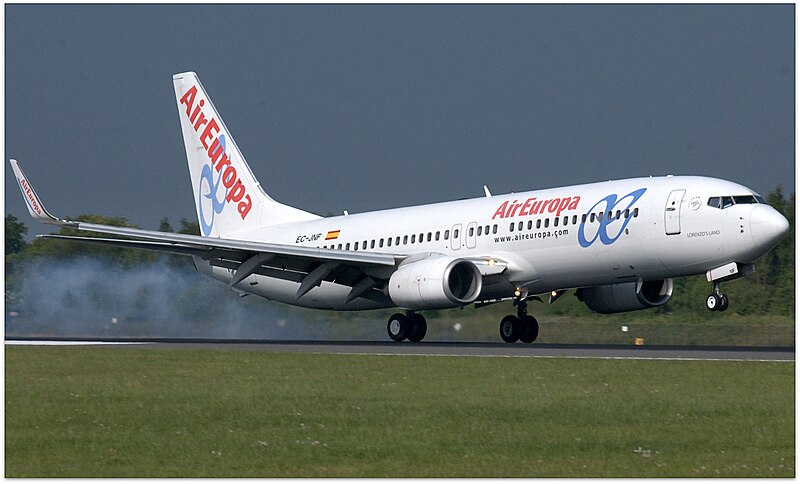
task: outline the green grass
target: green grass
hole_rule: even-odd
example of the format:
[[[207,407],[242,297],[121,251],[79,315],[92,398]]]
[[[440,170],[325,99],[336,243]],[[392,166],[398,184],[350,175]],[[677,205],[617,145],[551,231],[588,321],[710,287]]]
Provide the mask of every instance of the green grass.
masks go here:
[[[747,477],[795,475],[794,363],[641,361],[511,358],[376,356],[285,354],[246,350],[177,350],[58,347],[6,347],[5,352],[6,477],[243,476],[264,477],[443,476],[478,477],[502,476],[551,477],[599,476]]]

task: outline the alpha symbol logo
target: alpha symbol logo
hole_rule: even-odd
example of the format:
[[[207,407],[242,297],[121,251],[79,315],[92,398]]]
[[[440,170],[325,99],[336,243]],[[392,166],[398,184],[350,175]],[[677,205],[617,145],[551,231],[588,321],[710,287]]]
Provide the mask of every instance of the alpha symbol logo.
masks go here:
[[[611,194],[597,202],[585,213],[588,215],[593,213],[597,207],[605,202],[605,206],[599,219],[595,222],[590,221],[588,217],[583,220],[579,227],[578,234],[578,240],[580,245],[585,248],[589,247],[598,239],[605,245],[609,245],[613,243],[620,237],[633,217],[623,217],[619,218],[607,216],[608,214],[616,210],[624,212],[632,207],[645,192],[647,188],[641,188],[619,198],[617,198],[617,194]],[[596,228],[594,235],[589,239],[586,236],[587,224],[590,231]],[[626,200],[629,200],[626,205],[622,203]]]

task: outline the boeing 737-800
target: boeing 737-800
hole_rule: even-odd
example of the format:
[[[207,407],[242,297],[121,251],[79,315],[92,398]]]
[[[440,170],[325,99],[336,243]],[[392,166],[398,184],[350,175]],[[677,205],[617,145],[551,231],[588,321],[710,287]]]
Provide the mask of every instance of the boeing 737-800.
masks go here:
[[[201,235],[195,236],[94,224],[56,218],[47,211],[15,160],[10,161],[31,216],[45,223],[125,238],[45,236],[192,256],[197,271],[226,283],[232,290],[302,307],[335,310],[359,310],[397,307],[404,310],[390,317],[386,328],[392,341],[421,341],[428,327],[419,311],[512,301],[516,312],[500,321],[500,337],[507,342],[534,342],[539,332],[537,320],[527,312],[527,301],[548,294],[550,303],[572,288],[580,300],[595,312],[612,313],[657,307],[666,304],[673,293],[673,277],[704,274],[713,287],[705,302],[708,310],[725,311],[729,299],[720,292],[720,282],[752,273],[755,261],[777,244],[788,230],[788,221],[755,192],[739,184],[715,178],[688,176],[637,178],[499,195],[485,191],[486,197],[325,218],[275,201],[263,190],[194,72],[172,76]]]

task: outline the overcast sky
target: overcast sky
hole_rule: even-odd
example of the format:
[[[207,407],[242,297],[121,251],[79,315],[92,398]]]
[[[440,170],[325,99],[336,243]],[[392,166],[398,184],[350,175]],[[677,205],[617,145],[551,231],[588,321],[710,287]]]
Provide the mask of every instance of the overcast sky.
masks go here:
[[[175,227],[180,217],[196,218],[171,77],[173,73],[195,70],[262,185],[274,199],[320,214],[364,211],[482,195],[483,183],[498,193],[645,175],[692,174],[719,177],[742,183],[764,194],[780,184],[788,194],[795,190],[794,5],[641,5],[381,6],[5,5],[5,199],[6,211],[24,220],[34,234],[51,230],[29,220],[6,159],[17,157],[47,207],[59,217],[90,213],[123,216],[145,228],[157,228],[160,218],[167,215]]]

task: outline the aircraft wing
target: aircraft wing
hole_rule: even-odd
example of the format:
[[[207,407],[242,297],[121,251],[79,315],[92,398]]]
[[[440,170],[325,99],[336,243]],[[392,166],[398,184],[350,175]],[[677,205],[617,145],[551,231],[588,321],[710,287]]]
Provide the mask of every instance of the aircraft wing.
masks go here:
[[[357,297],[386,298],[382,292],[374,290],[379,280],[387,279],[405,257],[401,255],[313,248],[242,240],[205,237],[89,223],[58,218],[47,211],[15,159],[10,161],[28,210],[33,218],[43,223],[90,232],[113,235],[122,238],[99,238],[50,234],[39,237],[65,239],[88,243],[125,247],[201,257],[212,265],[232,270],[233,278],[229,285],[234,286],[252,274],[259,274],[299,282],[298,298],[325,280],[352,287],[351,300]]]
[[[117,238],[105,238],[51,234],[38,236],[45,238],[66,239],[86,243],[124,247],[200,257],[212,265],[230,270],[233,277],[228,286],[234,286],[254,273],[300,283],[297,294],[298,299],[324,280],[351,287],[348,302],[360,296],[386,303],[387,297],[379,288],[408,256],[400,254],[391,254],[362,251],[358,252],[307,247],[243,240],[207,237],[105,225],[63,219],[53,216],[44,206],[15,159],[10,161],[28,210],[32,217],[43,223],[89,232],[112,235]],[[488,257],[484,258],[470,258],[478,267],[483,276],[496,275],[503,272],[507,265],[504,261]]]

